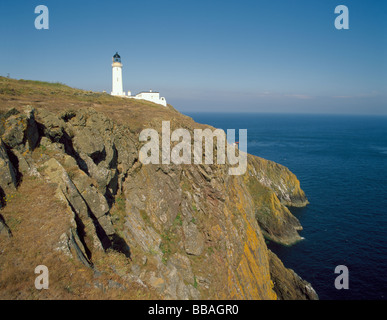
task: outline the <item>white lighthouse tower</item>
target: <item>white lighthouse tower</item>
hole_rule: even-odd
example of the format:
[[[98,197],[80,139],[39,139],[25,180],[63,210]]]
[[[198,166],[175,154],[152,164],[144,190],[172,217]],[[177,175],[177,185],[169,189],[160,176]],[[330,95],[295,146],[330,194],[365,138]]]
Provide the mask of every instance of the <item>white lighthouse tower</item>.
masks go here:
[[[113,57],[112,70],[112,90],[111,95],[134,99],[146,100],[154,103],[162,105],[166,107],[167,105],[166,99],[164,97],[160,97],[160,93],[152,91],[153,90],[147,91],[143,91],[135,95],[131,95],[129,90],[127,96],[123,90],[122,71],[122,67],[121,58],[117,51]]]
[[[112,71],[112,90],[111,95],[121,96],[125,96],[125,94],[123,90],[122,73],[122,67],[121,58],[117,51],[117,53],[113,56]]]

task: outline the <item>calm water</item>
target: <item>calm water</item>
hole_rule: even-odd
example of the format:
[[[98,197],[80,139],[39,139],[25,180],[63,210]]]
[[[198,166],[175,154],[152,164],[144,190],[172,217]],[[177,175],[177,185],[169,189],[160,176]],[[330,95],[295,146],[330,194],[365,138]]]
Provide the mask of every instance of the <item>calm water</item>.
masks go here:
[[[306,208],[292,210],[305,229],[299,233],[306,239],[291,247],[284,247],[270,243],[269,247],[277,254],[288,268],[292,268],[302,277],[311,283],[319,295],[320,299],[387,299],[387,236],[386,232],[387,210],[387,117],[355,116],[241,114],[203,114],[188,114],[196,121],[224,129],[248,129],[248,152],[287,166],[298,177],[310,203]],[[337,290],[334,286],[335,275],[334,270],[337,265],[346,265],[349,270],[349,290]]]

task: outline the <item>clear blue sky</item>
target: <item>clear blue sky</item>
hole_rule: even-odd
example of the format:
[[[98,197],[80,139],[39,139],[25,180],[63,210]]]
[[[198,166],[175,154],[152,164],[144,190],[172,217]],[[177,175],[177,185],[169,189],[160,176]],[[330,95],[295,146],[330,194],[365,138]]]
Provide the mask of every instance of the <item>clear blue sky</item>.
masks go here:
[[[353,113],[387,114],[387,0],[299,0],[295,1],[283,0],[224,1],[206,0],[110,1],[88,0],[1,0],[0,5],[0,76],[10,74],[12,78],[61,82],[74,87],[97,91],[111,91],[111,58],[117,50],[122,57],[124,90],[135,92],[151,89],[159,91],[180,111],[272,112]],[[35,30],[35,6],[45,4],[50,10],[50,30]],[[350,30],[338,30],[334,28],[335,7],[341,4],[349,7]]]

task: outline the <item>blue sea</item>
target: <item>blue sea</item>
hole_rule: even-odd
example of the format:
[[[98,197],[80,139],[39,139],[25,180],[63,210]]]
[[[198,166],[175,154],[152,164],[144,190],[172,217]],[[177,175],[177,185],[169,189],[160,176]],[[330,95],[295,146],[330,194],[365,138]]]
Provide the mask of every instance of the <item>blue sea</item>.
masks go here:
[[[287,267],[292,269],[303,278],[311,283],[322,300],[334,300],[387,299],[387,234],[386,230],[387,214],[387,117],[365,116],[251,114],[227,114],[193,113],[188,115],[198,122],[224,129],[248,129],[248,152],[286,166],[298,177],[310,203],[307,207],[291,209],[292,213],[299,219],[304,229],[300,234],[304,240],[290,247],[269,243],[268,247],[275,252]],[[336,289],[334,283],[337,276],[334,272],[337,265],[346,265],[349,271],[349,289]]]

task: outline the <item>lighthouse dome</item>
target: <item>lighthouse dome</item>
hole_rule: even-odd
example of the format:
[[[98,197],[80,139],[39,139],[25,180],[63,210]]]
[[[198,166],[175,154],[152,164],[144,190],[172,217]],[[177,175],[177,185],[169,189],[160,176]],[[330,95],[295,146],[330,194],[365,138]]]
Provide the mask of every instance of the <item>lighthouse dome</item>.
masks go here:
[[[113,57],[113,62],[121,62],[121,58],[119,54],[118,53],[117,51],[116,53]]]

